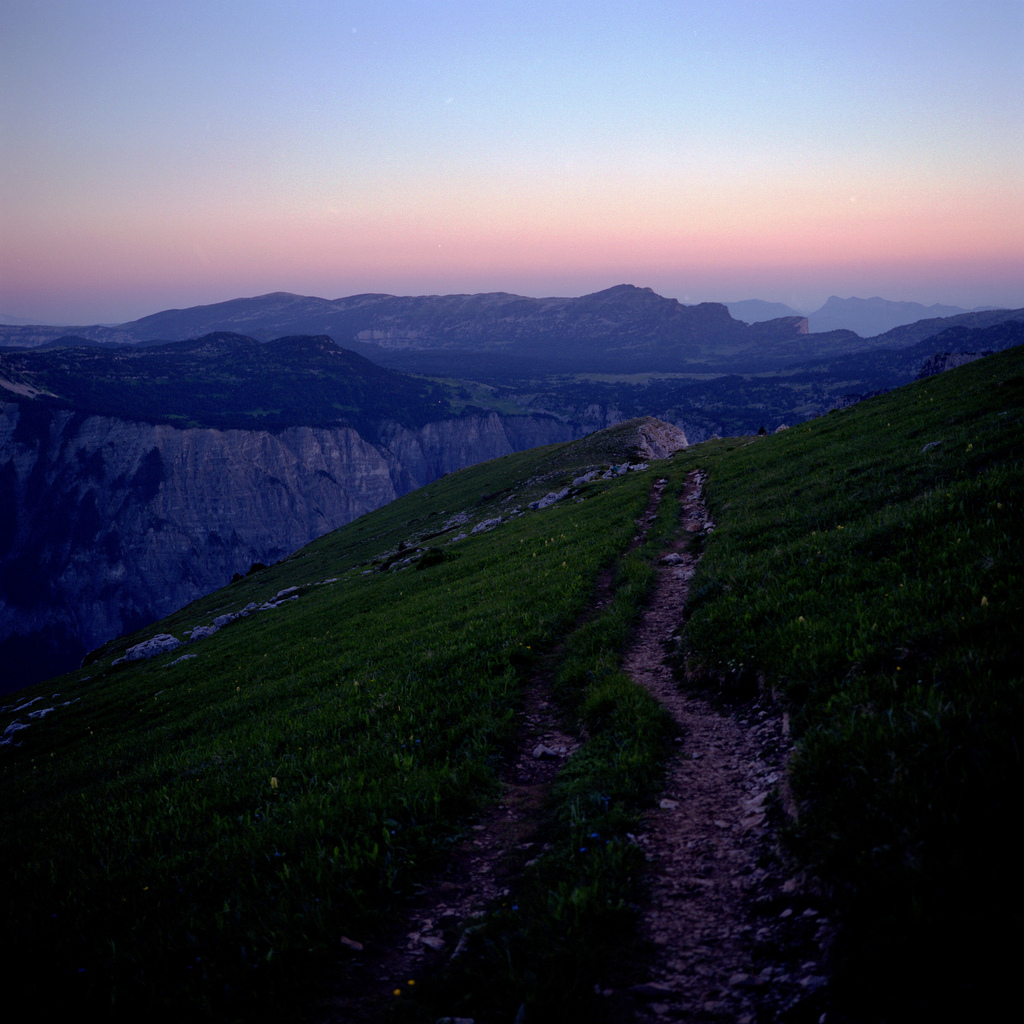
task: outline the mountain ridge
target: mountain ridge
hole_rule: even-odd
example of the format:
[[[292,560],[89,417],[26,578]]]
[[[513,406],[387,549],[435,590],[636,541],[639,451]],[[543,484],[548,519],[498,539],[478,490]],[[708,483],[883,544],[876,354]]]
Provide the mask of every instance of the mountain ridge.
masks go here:
[[[357,295],[331,300],[280,292],[180,310],[168,310],[113,328],[1,328],[0,339],[6,346],[32,347],[71,333],[96,341],[119,343],[181,340],[219,331],[242,333],[262,341],[290,334],[326,335],[364,355],[402,349],[440,349],[500,352],[546,357],[555,349],[559,358],[592,363],[642,363],[663,368],[706,358],[723,346],[730,353],[756,349],[760,342],[800,333],[800,325],[783,321],[751,328],[732,318],[724,304],[706,303],[688,306],[634,285],[619,285],[578,298],[532,298],[499,292],[473,295],[423,296]]]
[[[937,303],[928,306],[915,302],[887,300],[877,296],[865,299],[856,297],[842,298],[832,294],[819,309],[807,314],[812,333],[822,333],[839,329],[851,329],[863,337],[874,337],[888,332],[898,327],[924,320],[953,317],[968,313],[986,312],[995,308],[986,306],[970,309]]]
[[[115,327],[50,328],[0,326],[0,346],[33,348],[72,334],[110,345],[174,341],[222,331],[244,334],[263,342],[287,335],[323,335],[383,366],[414,353],[473,353],[558,363],[568,369],[614,372],[675,371],[685,369],[768,370],[811,358],[909,344],[957,323],[982,326],[997,320],[1024,317],[1024,309],[958,312],[952,317],[927,317],[908,335],[905,322],[909,315],[958,309],[881,300],[831,299],[822,309],[867,310],[901,324],[870,336],[795,313],[749,323],[733,318],[726,304],[710,302],[688,305],[636,285],[622,284],[576,298],[534,298],[503,292],[404,297],[371,292],[332,300],[283,292],[182,309],[165,310]]]

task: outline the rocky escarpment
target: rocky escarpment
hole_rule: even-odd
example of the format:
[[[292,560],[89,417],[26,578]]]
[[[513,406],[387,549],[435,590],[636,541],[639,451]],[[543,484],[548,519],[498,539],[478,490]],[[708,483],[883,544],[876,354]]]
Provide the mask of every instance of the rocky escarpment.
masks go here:
[[[989,355],[993,354],[990,350],[980,352],[938,352],[926,359],[916,379],[921,379],[953,369]]]
[[[178,428],[75,413],[32,401],[0,402],[0,693],[77,665],[84,652],[111,638],[155,620],[261,562],[269,564],[328,531],[450,471],[511,452],[580,436],[580,428],[546,416],[473,415],[431,423],[415,430],[386,422],[373,444],[351,428],[296,427],[278,432]]]

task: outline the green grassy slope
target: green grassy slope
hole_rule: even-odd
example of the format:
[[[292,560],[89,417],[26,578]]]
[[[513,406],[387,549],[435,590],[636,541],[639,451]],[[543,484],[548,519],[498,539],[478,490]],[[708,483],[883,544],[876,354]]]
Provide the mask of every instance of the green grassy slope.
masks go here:
[[[137,638],[107,648],[81,673],[18,695],[55,708],[0,749],[0,861],[5,869],[6,965],[42,1002],[60,997],[253,1020],[255,1004],[280,1008],[296,983],[338,960],[338,935],[361,933],[397,904],[481,802],[492,798],[521,685],[539,654],[566,640],[555,687],[567,713],[587,721],[590,738],[563,773],[550,828],[553,847],[514,908],[501,909],[480,960],[489,974],[452,980],[467,1016],[504,1019],[522,1002],[556,1012],[562,996],[578,1009],[593,973],[586,956],[613,955],[626,938],[641,867],[624,836],[658,778],[664,725],[657,712],[618,672],[618,654],[649,583],[649,561],[673,527],[674,496],[692,467],[709,471],[708,497],[717,525],[694,583],[681,653],[692,675],[736,690],[775,687],[800,739],[792,777],[802,811],[790,834],[795,850],[832,889],[846,921],[846,988],[863,992],[866,1019],[906,1019],[929,987],[937,999],[980,999],[1012,976],[993,926],[1020,923],[1021,895],[1009,840],[1021,789],[1021,498],[1024,353],[1018,348],[765,439],[729,439],[694,447],[645,472],[585,486],[574,500],[531,512],[525,505],[590,466],[624,458],[614,431],[455,473],[322,539],[296,556],[190,606]],[[299,600],[236,622],[206,640],[147,663],[109,668],[129,644],[161,630],[175,633],[298,585]],[[646,546],[623,558],[656,473],[670,478],[661,515]],[[576,629],[600,569],[618,564],[616,598],[599,620]],[[449,537],[516,507],[526,514],[449,546]],[[425,568],[389,569],[427,546],[442,549]],[[458,512],[467,522],[437,536]],[[28,714],[6,710],[0,726]]]
[[[0,748],[3,799],[0,853],[5,872],[7,965],[39,1002],[113,1003],[126,1012],[250,1016],[338,957],[340,934],[360,934],[409,889],[424,866],[443,854],[468,813],[496,794],[496,781],[520,686],[537,654],[564,634],[586,606],[596,575],[628,546],[656,469],[586,485],[576,497],[536,511],[526,504],[569,481],[582,468],[623,460],[625,431],[612,431],[583,441],[516,455],[452,475],[326,537],[286,561],[205,598],[145,632],[100,649],[86,669],[55,683],[26,689],[6,707],[1,725],[47,707],[55,709],[13,737],[22,745]],[[176,634],[298,585],[299,599],[239,620],[205,640],[146,662],[111,665],[128,646],[161,631]],[[501,513],[507,520],[496,528],[448,545],[453,536]],[[394,568],[412,549],[430,546],[422,567]],[[434,537],[458,513],[467,521]],[[629,623],[619,612],[619,636]]]
[[[983,1000],[1008,982],[1004,928],[1019,928],[1024,904],[1013,839],[1022,783],[1019,737],[1024,718],[1022,615],[1024,611],[1024,449],[1024,356],[1020,347],[850,408],[707,462],[711,466],[710,507],[720,526],[694,581],[684,648],[691,672],[741,690],[760,681],[785,695],[800,742],[791,774],[802,809],[792,834],[796,849],[832,885],[847,920],[847,983],[862,999],[869,1019],[879,1019],[878,994],[886,991],[892,1019],[900,1019],[900,1002]]]

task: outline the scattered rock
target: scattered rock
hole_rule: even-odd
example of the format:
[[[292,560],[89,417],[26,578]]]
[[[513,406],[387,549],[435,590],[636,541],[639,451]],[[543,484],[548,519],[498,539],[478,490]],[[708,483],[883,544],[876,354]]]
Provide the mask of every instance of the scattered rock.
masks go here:
[[[529,508],[534,509],[543,509],[563,499],[569,495],[570,489],[571,488],[567,487],[557,492],[550,492],[542,498],[537,501],[529,503]]]
[[[26,729],[29,727],[28,723],[13,721],[4,729],[3,737],[0,741],[0,746],[12,745],[14,734],[18,731]]]
[[[181,641],[169,634],[159,634],[149,639],[128,649],[123,657],[115,660],[112,664],[116,665],[125,662],[148,659],[176,649],[181,646]]]
[[[189,635],[191,643],[199,640],[204,639],[214,634],[219,631],[220,627],[215,624],[211,626],[202,626],[194,628]]]
[[[800,980],[799,984],[810,993],[814,993],[828,984],[828,977],[819,975],[808,975]]]
[[[500,517],[484,520],[474,526],[471,532],[475,535],[475,534],[491,530],[502,523],[503,519]]]
[[[648,982],[630,986],[627,990],[630,995],[636,998],[643,1000],[662,999],[673,994],[674,990],[671,985],[659,982]]]

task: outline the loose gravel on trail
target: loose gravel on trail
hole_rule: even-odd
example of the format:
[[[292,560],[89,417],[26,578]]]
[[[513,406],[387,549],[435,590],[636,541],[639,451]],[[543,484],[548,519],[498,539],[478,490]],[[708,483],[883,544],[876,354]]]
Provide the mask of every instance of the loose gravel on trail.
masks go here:
[[[788,750],[782,719],[767,697],[732,706],[680,686],[665,658],[682,621],[683,609],[699,557],[689,550],[689,538],[711,526],[701,496],[702,474],[690,473],[681,501],[681,534],[668,558],[659,563],[656,588],[624,663],[625,670],[664,705],[679,726],[678,754],[671,760],[660,804],[645,816],[645,832],[637,837],[652,868],[651,899],[640,924],[647,951],[646,976],[623,992],[608,991],[608,998],[620,1004],[617,1017],[637,1021],[770,1021],[797,1012],[800,1019],[818,1021],[824,1011],[827,977],[822,961],[832,937],[831,925],[821,915],[803,877],[789,877],[776,842],[773,825],[784,816],[778,795]]]

